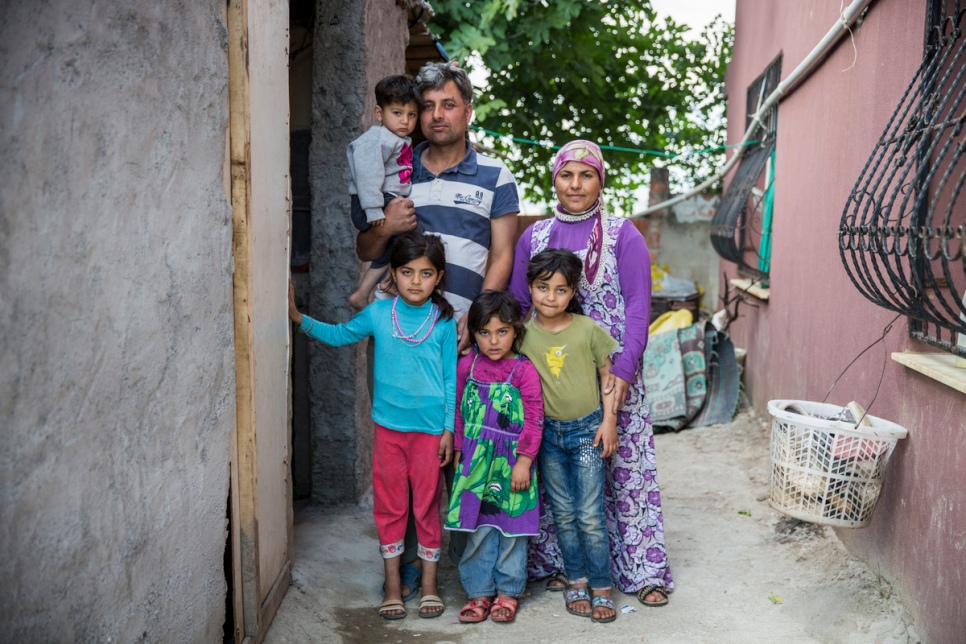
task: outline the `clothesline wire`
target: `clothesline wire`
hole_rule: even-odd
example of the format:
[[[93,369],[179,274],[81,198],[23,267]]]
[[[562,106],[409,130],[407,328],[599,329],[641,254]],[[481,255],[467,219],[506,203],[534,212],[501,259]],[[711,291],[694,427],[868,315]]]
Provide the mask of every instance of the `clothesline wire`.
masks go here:
[[[598,146],[603,150],[607,150],[626,153],[633,153],[645,156],[655,156],[670,159],[711,153],[733,148],[753,145],[760,143],[756,139],[743,143],[722,145],[704,149],[680,153],[670,153],[662,151],[603,145]],[[510,141],[552,149],[561,149],[561,145],[553,145],[530,139],[520,137],[510,136]],[[471,125],[470,128],[500,139],[508,138],[508,135],[486,129],[476,125]]]

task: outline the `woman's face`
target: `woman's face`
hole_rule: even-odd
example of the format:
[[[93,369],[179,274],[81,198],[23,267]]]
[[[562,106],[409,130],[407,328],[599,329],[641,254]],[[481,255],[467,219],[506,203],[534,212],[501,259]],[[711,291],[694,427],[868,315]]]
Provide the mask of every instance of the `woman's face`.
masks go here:
[[[570,212],[577,213],[585,211],[591,207],[599,196],[601,189],[600,179],[596,171],[592,166],[576,161],[570,161],[561,168],[554,181],[554,185],[557,197],[560,203]]]

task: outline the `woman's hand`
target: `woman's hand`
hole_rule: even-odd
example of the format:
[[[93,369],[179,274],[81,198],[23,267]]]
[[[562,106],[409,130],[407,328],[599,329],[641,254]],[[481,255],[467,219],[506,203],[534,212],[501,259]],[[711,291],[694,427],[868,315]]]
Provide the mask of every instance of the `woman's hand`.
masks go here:
[[[627,399],[630,383],[617,376],[610,374],[612,378],[612,385],[614,390],[613,403],[613,413],[616,415]]]
[[[613,454],[617,449],[619,445],[616,423],[612,418],[605,418],[596,433],[593,445],[596,449],[600,444],[604,447],[601,455],[602,458],[607,458]]]
[[[301,326],[303,316],[297,309],[295,302],[294,285],[290,280],[288,291],[288,313],[291,320],[300,326]]]
[[[519,492],[529,489],[531,482],[531,476],[530,472],[532,463],[532,458],[520,454],[516,463],[512,469],[511,476],[511,492]]]
[[[444,429],[440,439],[438,453],[438,457],[440,460],[440,468],[442,468],[449,464],[452,459],[454,452],[454,433]]]

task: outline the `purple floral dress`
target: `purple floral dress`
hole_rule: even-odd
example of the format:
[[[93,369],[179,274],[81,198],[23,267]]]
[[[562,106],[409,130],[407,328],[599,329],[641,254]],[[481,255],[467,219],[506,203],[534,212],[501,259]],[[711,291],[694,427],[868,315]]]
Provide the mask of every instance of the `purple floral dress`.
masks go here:
[[[605,478],[605,511],[612,555],[611,571],[616,587],[622,592],[633,593],[648,585],[656,585],[672,592],[674,585],[666,553],[660,492],[657,478],[654,439],[642,371],[638,369],[627,400],[618,415],[619,449],[609,460]],[[624,300],[620,290],[614,251],[621,226],[629,222],[603,214],[604,237],[600,270],[605,272],[596,290],[583,279],[578,292],[584,311],[620,344],[615,354],[623,350],[624,318]],[[541,489],[542,512],[539,536],[530,538],[527,575],[532,579],[544,578],[564,568],[562,559],[546,497]],[[548,219],[533,224],[530,257],[546,248],[555,219]],[[583,261],[587,251],[583,249],[575,252]]]

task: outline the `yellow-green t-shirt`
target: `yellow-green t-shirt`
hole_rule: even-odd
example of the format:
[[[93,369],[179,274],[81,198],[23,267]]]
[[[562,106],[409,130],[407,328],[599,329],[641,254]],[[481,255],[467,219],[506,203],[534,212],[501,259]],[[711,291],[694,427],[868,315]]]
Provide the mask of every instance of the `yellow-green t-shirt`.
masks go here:
[[[543,390],[545,416],[562,421],[578,419],[591,413],[600,405],[600,390],[598,378],[598,369],[604,366],[608,357],[618,344],[611,336],[588,317],[574,314],[570,325],[560,331],[550,332],[538,327],[534,318],[529,321],[521,350],[531,361],[539,373]]]

